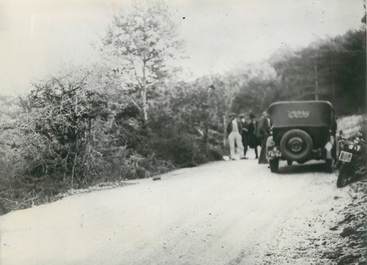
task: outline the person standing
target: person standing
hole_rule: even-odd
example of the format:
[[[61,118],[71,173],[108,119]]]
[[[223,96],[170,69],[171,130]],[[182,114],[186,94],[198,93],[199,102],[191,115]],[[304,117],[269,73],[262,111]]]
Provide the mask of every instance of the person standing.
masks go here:
[[[268,115],[266,111],[264,111],[261,117],[259,122],[259,126],[257,131],[258,135],[257,135],[261,142],[261,149],[260,153],[259,160],[258,159],[259,164],[267,164],[268,162],[267,158],[266,157],[266,143],[268,138],[270,134],[270,120]]]
[[[235,114],[231,114],[230,117],[230,122],[228,123],[227,130],[228,139],[230,150],[230,158],[233,160],[240,158],[243,158],[243,149],[242,138],[240,133],[242,128],[240,123],[237,118]]]
[[[256,120],[255,119],[255,115],[252,113],[250,113],[249,118],[249,120],[247,124],[247,143],[249,148],[254,149],[255,153],[255,158],[258,159],[258,152],[257,148],[258,144],[258,140],[255,133],[256,132],[257,124]]]
[[[247,121],[244,114],[241,114],[240,117],[241,130],[241,134],[243,147],[243,151],[244,159],[247,159],[246,155],[248,148],[248,126]]]

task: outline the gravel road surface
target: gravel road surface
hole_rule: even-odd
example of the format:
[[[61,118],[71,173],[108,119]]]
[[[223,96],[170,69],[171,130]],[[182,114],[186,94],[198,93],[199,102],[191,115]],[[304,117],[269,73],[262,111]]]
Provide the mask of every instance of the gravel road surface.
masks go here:
[[[282,165],[281,174],[272,174],[266,165],[258,165],[255,160],[213,162],[199,167],[179,170],[161,176],[161,180],[146,179],[138,181],[135,185],[71,196],[56,202],[25,210],[16,211],[0,217],[1,240],[0,265],[7,265],[103,265],[141,265],[168,264],[192,265],[283,264],[322,264],[305,250],[304,255],[294,255],[294,248],[300,245],[312,233],[316,238],[325,232],[325,225],[334,221],[334,209],[342,207],[349,198],[346,189],[338,190],[335,186],[336,176],[332,174],[322,173],[322,164],[298,165],[291,168]]]

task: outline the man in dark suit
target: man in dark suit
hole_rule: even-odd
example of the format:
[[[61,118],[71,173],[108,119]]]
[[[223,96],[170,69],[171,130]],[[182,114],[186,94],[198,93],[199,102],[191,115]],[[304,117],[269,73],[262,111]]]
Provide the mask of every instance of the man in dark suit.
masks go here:
[[[255,158],[258,159],[258,153],[257,146],[259,145],[259,141],[256,135],[257,122],[255,118],[256,118],[254,114],[252,113],[249,114],[249,119],[247,123],[247,131],[248,129],[247,136],[247,143],[249,148],[254,149],[255,153]]]
[[[241,134],[243,147],[243,151],[244,159],[247,159],[246,155],[248,148],[248,126],[247,121],[244,114],[241,114],[240,116]]]
[[[267,164],[268,162],[266,156],[266,141],[270,134],[270,129],[271,129],[269,116],[268,116],[267,112],[263,112],[263,113],[259,121],[259,124],[257,130],[257,137],[260,139],[261,143],[261,150],[258,162],[260,163],[258,164]]]

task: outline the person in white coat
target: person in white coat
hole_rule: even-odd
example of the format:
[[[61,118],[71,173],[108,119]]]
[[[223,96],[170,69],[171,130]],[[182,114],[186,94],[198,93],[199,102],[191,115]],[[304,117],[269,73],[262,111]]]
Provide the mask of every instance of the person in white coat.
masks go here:
[[[228,139],[230,150],[230,157],[232,160],[241,159],[244,157],[244,148],[242,142],[242,137],[240,133],[242,131],[241,124],[238,120],[235,114],[231,114],[230,116],[230,120],[227,126],[227,131]]]

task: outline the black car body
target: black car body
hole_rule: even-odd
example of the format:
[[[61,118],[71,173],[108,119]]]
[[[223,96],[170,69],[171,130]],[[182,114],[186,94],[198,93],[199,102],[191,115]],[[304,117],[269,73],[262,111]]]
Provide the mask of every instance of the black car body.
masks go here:
[[[336,127],[336,121],[335,112],[331,103],[327,101],[282,101],[271,104],[268,109],[272,126],[272,133],[267,142],[267,154],[270,166],[272,172],[277,172],[279,167],[279,160],[287,160],[289,166],[294,161],[301,163],[314,159],[321,160],[325,160],[327,170],[332,172],[332,168],[336,155],[335,141]]]

